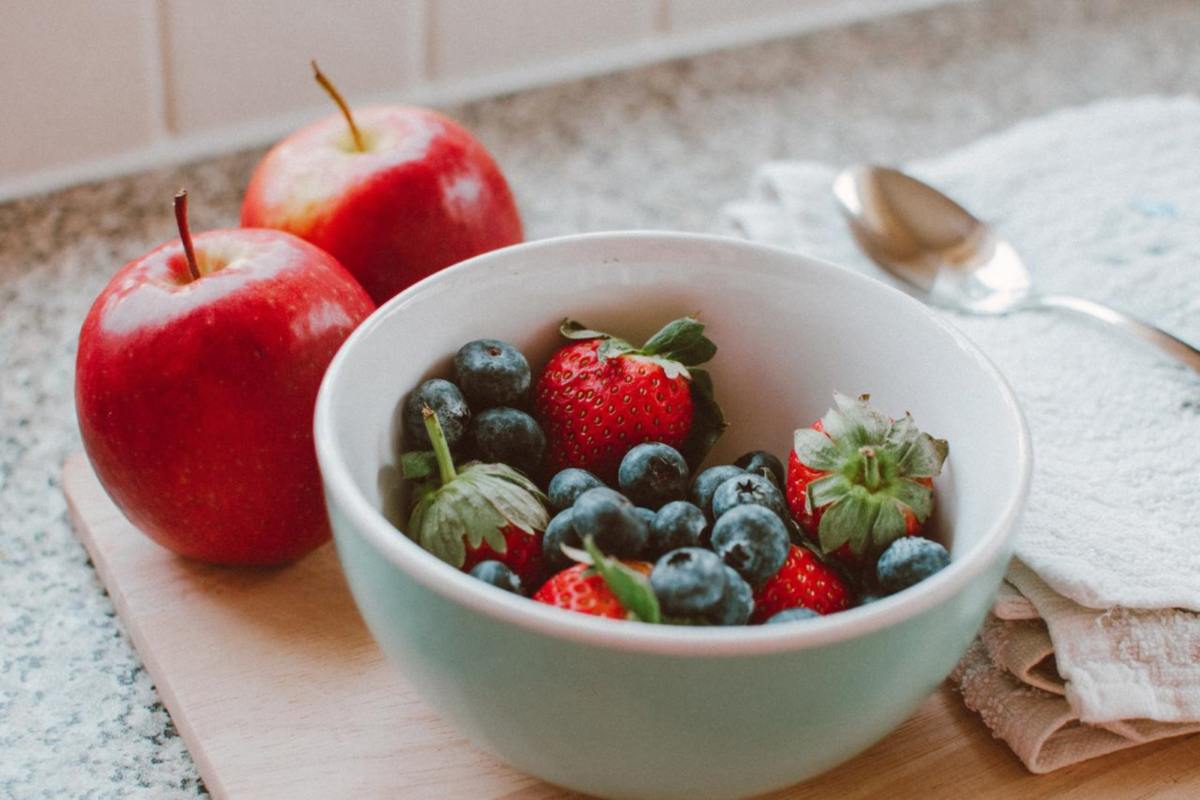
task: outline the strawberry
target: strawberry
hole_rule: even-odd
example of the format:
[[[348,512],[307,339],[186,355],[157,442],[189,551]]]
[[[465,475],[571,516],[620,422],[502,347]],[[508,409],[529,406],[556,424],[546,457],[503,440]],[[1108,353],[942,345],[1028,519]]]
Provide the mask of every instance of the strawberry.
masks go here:
[[[406,453],[402,463],[405,477],[426,479],[416,490],[407,533],[425,549],[453,566],[468,571],[479,562],[491,559],[503,562],[528,586],[534,585],[541,567],[541,538],[548,521],[547,499],[529,479],[507,465],[472,462],[456,469],[438,417],[427,406],[421,411],[434,451]]]
[[[585,468],[612,485],[622,458],[637,443],[660,442],[679,449],[694,468],[724,430],[723,417],[712,396],[712,384],[707,372],[693,368],[711,359],[717,348],[703,333],[705,326],[689,316],[669,323],[640,347],[565,319],[559,331],[572,342],[552,355],[535,388],[535,408],[548,440],[547,458],[551,473],[569,467]]]
[[[920,534],[933,509],[932,477],[939,474],[949,451],[947,443],[918,430],[910,414],[895,420],[870,407],[867,394],[855,399],[835,393],[835,407],[809,428],[796,430],[788,467],[786,497],[795,522],[820,546],[820,550],[848,567],[859,568],[874,561],[895,538]]]
[[[844,610],[850,606],[853,598],[853,592],[840,573],[807,548],[792,544],[782,568],[757,589],[754,596],[754,609],[751,619],[751,623],[760,623],[786,609],[800,607],[808,608],[822,615]]]
[[[647,577],[654,565],[643,561],[618,561],[603,556],[590,536],[585,539],[586,553],[564,546],[568,555],[586,560],[554,575],[533,595],[533,600],[575,612],[614,619],[642,621],[656,623],[662,621],[658,604]]]

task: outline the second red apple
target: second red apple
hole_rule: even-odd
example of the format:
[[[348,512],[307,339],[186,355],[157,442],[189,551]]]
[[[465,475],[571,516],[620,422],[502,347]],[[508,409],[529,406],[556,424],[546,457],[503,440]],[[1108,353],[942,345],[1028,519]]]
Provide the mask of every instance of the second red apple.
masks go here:
[[[317,78],[344,111],[304,128],[278,143],[257,167],[245,195],[241,215],[242,226],[274,228],[295,234],[330,253],[354,275],[378,304],[439,269],[484,252],[522,241],[522,225],[510,188],[491,156],[469,132],[448,117],[420,108],[398,106],[361,108],[352,114],[318,70]]]

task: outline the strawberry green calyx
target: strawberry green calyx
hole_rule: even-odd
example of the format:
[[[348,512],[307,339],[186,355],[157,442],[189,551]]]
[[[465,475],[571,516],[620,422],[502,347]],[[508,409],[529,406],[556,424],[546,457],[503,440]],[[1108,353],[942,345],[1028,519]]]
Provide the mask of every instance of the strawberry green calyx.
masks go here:
[[[705,363],[715,355],[718,347],[704,335],[705,326],[693,317],[685,317],[670,322],[651,337],[639,348],[625,340],[614,337],[606,333],[590,329],[571,319],[565,319],[560,326],[560,333],[567,339],[600,339],[605,340],[596,353],[602,361],[617,356],[633,356],[660,365],[669,377],[691,377],[688,368]]]
[[[847,544],[856,557],[865,553],[877,555],[896,539],[907,534],[910,517],[920,524],[925,522],[933,510],[933,496],[928,480],[939,474],[948,453],[948,443],[920,431],[909,414],[895,421],[869,405],[867,394],[855,399],[835,392],[835,406],[821,420],[822,431],[808,428],[795,431],[794,450],[799,461],[811,470],[826,474],[807,485],[805,503],[809,514],[822,510],[817,534],[822,551],[829,554]]]
[[[705,325],[692,315],[671,321],[653,335],[640,347],[606,333],[591,329],[574,320],[564,318],[559,331],[566,338],[576,340],[603,339],[596,356],[602,361],[616,357],[629,357],[659,365],[668,379],[681,377],[689,381],[694,408],[694,416],[690,432],[681,449],[690,467],[697,468],[727,426],[722,410],[715,399],[712,379],[708,372],[697,368],[713,358],[717,351],[716,343],[704,335]]]
[[[511,526],[533,535],[545,529],[550,519],[546,508],[547,499],[529,479],[507,465],[472,462],[456,468],[436,414],[429,410],[423,410],[424,421],[432,443],[439,474],[417,488],[408,527],[408,534],[426,550],[455,567],[461,567],[465,563],[467,548],[478,549],[485,541],[497,554],[504,554],[508,546],[503,531]]]

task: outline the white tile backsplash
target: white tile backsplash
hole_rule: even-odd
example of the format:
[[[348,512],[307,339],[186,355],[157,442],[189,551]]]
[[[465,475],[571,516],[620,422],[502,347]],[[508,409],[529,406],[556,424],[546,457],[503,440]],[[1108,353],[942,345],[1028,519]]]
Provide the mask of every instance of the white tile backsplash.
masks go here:
[[[500,2],[481,2],[477,0],[430,0],[430,70],[432,78],[451,80],[490,74],[627,44],[651,37],[660,6],[658,0],[504,0]]]
[[[309,58],[316,58],[350,101],[447,103],[788,34],[860,18],[960,0],[106,0],[0,1],[0,198],[267,142],[334,108],[310,77]]]
[[[385,93],[401,93],[416,81],[414,51],[422,48],[420,0],[228,0],[163,0],[170,128],[183,134],[245,122],[258,117],[323,106],[328,100],[312,77],[309,61],[313,58],[347,98]]]
[[[0,180],[83,161],[114,155],[149,144],[157,133],[158,109],[146,99],[151,95],[151,60],[146,57],[147,33],[145,14],[154,10],[141,0],[114,0],[102,4],[86,0],[56,0],[52,2],[3,2],[0,6],[0,130]]]
[[[739,23],[754,19],[801,14],[814,4],[813,0],[667,0],[666,27],[671,31],[686,31]],[[834,0],[847,5],[854,0]]]

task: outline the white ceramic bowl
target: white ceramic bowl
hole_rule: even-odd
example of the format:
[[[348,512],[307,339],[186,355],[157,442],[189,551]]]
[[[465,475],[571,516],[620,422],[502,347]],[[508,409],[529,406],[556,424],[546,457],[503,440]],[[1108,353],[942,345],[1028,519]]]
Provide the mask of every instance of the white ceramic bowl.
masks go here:
[[[1003,576],[1027,491],[1031,462],[1028,434],[1018,405],[1000,373],[968,340],[906,295],[847,270],[782,250],[718,237],[644,232],[582,235],[530,243],[482,255],[431,277],[386,303],[350,337],[328,369],[316,406],[316,444],[338,551],[358,605],[375,637],[428,701],[470,739],[519,768],[570,788],[608,797],[736,797],[781,787],[818,773],[866,748],[902,721],[942,680],[973,638]],[[732,425],[708,461],[719,464],[748,449],[766,448],[786,457],[793,430],[816,419],[830,404],[833,391],[871,394],[876,405],[895,414],[910,410],[922,428],[951,442],[948,466],[937,482],[937,529],[953,549],[951,566],[915,588],[868,606],[798,625],[733,628],[655,626],[599,619],[554,609],[496,590],[439,562],[395,529],[381,512],[395,485],[399,401],[424,378],[449,374],[449,358],[465,341],[490,336],[517,343],[537,369],[560,343],[555,330],[564,315],[639,341],[669,319],[699,311],[720,350],[710,366],[718,396]]]

